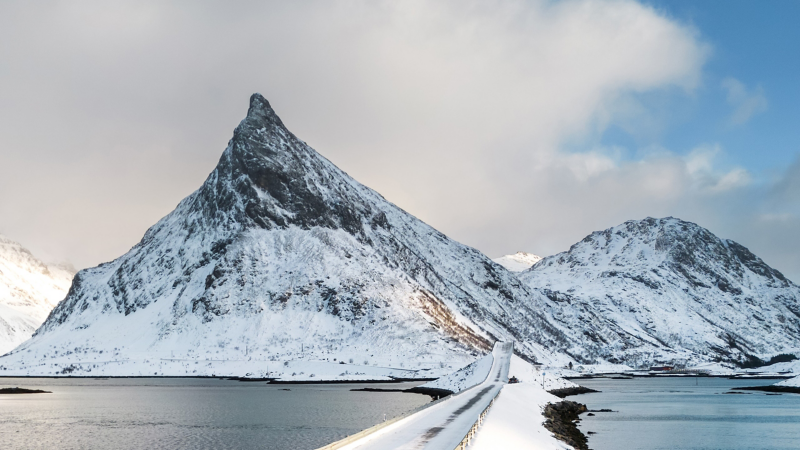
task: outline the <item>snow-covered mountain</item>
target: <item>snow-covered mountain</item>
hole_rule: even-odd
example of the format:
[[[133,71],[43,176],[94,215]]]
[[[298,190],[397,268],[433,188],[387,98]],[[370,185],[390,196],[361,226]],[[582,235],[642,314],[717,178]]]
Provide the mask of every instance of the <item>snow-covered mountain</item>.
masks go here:
[[[494,258],[493,261],[504,267],[508,270],[514,272],[521,272],[529,268],[541,260],[542,260],[542,257],[531,253],[523,252],[519,251],[511,255],[506,255],[498,258]]]
[[[656,219],[647,218],[593,233],[565,252],[546,258],[518,276],[532,289],[543,293],[559,306],[551,310],[552,321],[579,344],[569,351],[579,359],[602,358],[631,365],[648,364],[660,359],[687,358],[689,362],[704,359],[744,363],[754,356],[764,359],[800,347],[800,288],[740,244],[719,238],[700,226],[673,218]]]
[[[478,251],[451,240],[351,178],[288,131],[263,96],[253,94],[247,117],[240,123],[219,162],[200,189],[182,201],[175,210],[148,230],[141,242],[117,260],[77,273],[67,298],[57,306],[33,338],[0,362],[4,373],[138,374],[181,375],[264,373],[286,378],[315,376],[292,367],[300,360],[337,364],[324,370],[343,376],[367,373],[350,365],[429,369],[425,374],[450,372],[490,350],[494,340],[515,340],[520,354],[546,361],[560,356],[551,350],[565,346],[565,337],[541,315],[548,298],[532,297],[521,281]]]
[[[73,271],[68,268],[46,264],[37,259],[26,249],[16,242],[0,235],[0,354],[5,354],[30,337],[60,300],[64,298],[74,275]]]

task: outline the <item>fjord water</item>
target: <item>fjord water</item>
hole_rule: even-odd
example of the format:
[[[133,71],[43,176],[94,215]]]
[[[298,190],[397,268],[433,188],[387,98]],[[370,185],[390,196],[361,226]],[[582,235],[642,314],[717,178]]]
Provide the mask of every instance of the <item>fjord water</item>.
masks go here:
[[[589,435],[589,447],[595,450],[650,450],[669,449],[724,450],[800,449],[800,394],[770,395],[756,391],[730,391],[735,387],[775,384],[776,380],[731,380],[723,378],[688,377],[684,378],[636,378],[627,380],[599,379],[576,380],[579,384],[602,392],[582,395],[568,399],[586,404],[589,410],[610,409],[616,412],[596,412],[594,416],[581,415],[580,430]],[[739,392],[742,394],[726,394],[726,392]]]
[[[383,384],[291,385],[269,385],[263,382],[242,382],[218,379],[161,378],[91,379],[56,379],[0,378],[0,387],[15,386],[52,391],[52,394],[0,395],[0,447],[10,449],[182,449],[314,449],[381,422],[386,414],[387,420],[431,401],[429,397],[416,394],[398,393],[353,392],[349,389],[368,387],[407,388],[421,383]]]

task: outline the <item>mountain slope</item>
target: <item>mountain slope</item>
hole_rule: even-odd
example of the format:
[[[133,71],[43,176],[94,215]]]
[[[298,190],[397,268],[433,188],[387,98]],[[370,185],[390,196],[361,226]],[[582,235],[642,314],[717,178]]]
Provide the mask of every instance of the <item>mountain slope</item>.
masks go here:
[[[582,344],[570,352],[581,359],[598,357],[635,365],[682,357],[691,360],[707,359],[745,363],[755,356],[766,358],[800,345],[800,288],[742,246],[732,241],[720,239],[698,225],[672,218],[658,219],[648,218],[640,221],[629,221],[616,227],[593,233],[564,252],[544,259],[529,270],[520,274],[520,278],[533,289],[541,292],[559,305],[552,313],[554,322]]]
[[[498,258],[494,258],[493,261],[499,264],[508,270],[514,272],[521,272],[531,267],[543,258],[539,256],[531,253],[521,252],[521,251],[511,255],[506,255]]]
[[[45,264],[36,258],[26,249],[19,244],[0,235],[0,354],[4,354],[29,338],[42,323],[53,308],[66,294],[74,274],[70,269]]]
[[[519,352],[531,358],[548,358],[565,340],[539,313],[547,299],[534,300],[519,280],[475,250],[453,241],[361,185],[289,132],[264,98],[255,93],[246,118],[240,123],[220,160],[201,188],[179,203],[176,209],[148,230],[141,242],[117,260],[78,273],[66,299],[58,305],[36,335],[11,356],[0,359],[0,366],[16,373],[132,373],[145,366],[154,373],[171,375],[265,371],[283,377],[301,376],[289,364],[268,366],[265,361],[343,361],[448,372],[448,366],[463,365],[489,350],[494,339],[517,340]]]

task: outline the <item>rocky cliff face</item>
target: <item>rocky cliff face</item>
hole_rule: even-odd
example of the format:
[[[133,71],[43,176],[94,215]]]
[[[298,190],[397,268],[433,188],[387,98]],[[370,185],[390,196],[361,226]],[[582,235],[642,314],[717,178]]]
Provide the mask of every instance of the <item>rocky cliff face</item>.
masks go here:
[[[564,252],[544,259],[519,277],[530,287],[542,293],[558,305],[552,312],[553,322],[570,335],[572,340],[579,343],[571,352],[579,358],[601,358],[633,364],[683,357],[692,360],[706,359],[746,363],[754,356],[764,358],[800,347],[800,288],[737,242],[719,238],[698,225],[672,218],[658,219],[649,218],[639,221],[629,221],[616,227],[593,233]]]
[[[10,370],[49,373],[65,371],[101,373],[115,362],[132,367],[130,360],[151,361],[157,356],[174,362],[160,363],[154,373],[183,375],[191,362],[214,360],[282,361],[297,360],[333,360],[447,371],[445,364],[462,364],[489,350],[496,339],[518,340],[517,350],[530,358],[559,358],[550,351],[564,345],[565,335],[550,325],[541,313],[545,297],[532,298],[520,280],[473,249],[453,241],[361,185],[288,131],[263,96],[254,94],[247,115],[235,131],[216,168],[198,191],[181,201],[177,208],[147,231],[141,242],[117,260],[78,273],[66,299],[58,305],[36,335],[16,353],[0,360],[0,364]]]
[[[57,303],[64,298],[70,285],[74,272],[68,268],[45,264],[32,255],[29,251],[16,242],[0,235],[0,354],[5,354],[29,338],[42,323]]]

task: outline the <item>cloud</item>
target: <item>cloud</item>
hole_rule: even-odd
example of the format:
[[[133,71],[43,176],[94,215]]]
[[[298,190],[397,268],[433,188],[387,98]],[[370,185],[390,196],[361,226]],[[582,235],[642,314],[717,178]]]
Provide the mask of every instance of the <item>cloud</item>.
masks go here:
[[[695,188],[699,192],[705,192],[718,193],[748,186],[752,183],[752,177],[748,171],[740,167],[731,168],[727,171],[722,171],[716,161],[722,153],[721,147],[716,144],[708,146],[701,146],[694,149],[685,157],[687,173],[691,176]]]
[[[360,181],[442,231],[493,256],[521,249],[547,254],[562,250],[592,231],[643,216],[678,215],[733,235],[728,207],[741,204],[753,188],[746,173],[702,152],[686,158],[661,148],[631,159],[626,149],[599,146],[599,137],[612,124],[634,129],[652,108],[639,94],[661,92],[682,96],[697,88],[710,49],[695,30],[635,1],[566,0],[420,1],[389,2],[313,1],[291,2],[234,1],[217,4],[202,2],[3,2],[0,6],[0,42],[14,43],[0,47],[0,123],[0,229],[36,250],[86,266],[116,257],[136,243],[147,228],[198,187],[217,162],[253,91],[266,95],[291,130]]]
[[[729,77],[721,81],[721,86],[727,93],[727,102],[734,110],[729,120],[732,125],[740,125],[745,123],[751,119],[755,115],[765,112],[768,108],[768,101],[764,95],[761,86],[757,86],[753,91],[748,90],[744,84],[735,78]]]

